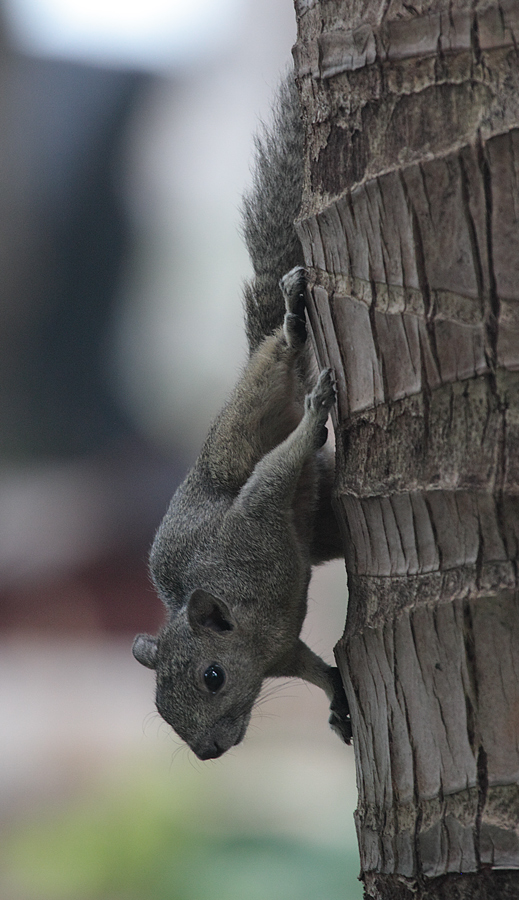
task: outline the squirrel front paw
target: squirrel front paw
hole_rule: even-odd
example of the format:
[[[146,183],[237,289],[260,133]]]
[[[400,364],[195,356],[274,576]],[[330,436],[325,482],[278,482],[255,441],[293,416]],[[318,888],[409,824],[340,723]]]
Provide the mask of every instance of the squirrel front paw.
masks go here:
[[[313,390],[306,398],[308,408],[319,414],[327,415],[335,400],[336,395],[335,388],[335,383],[333,371],[330,367],[321,371],[316,384]]]
[[[328,417],[328,413],[335,400],[336,395],[333,371],[330,367],[321,371],[316,384],[313,390],[305,399],[305,406],[307,414],[313,415],[315,426],[315,445],[318,449],[326,442],[327,436],[326,422]]]
[[[352,730],[350,712],[348,703],[339,671],[336,667],[332,667],[330,671],[330,678],[333,688],[333,698],[330,705],[330,712],[329,723],[331,727],[346,744],[351,744],[352,736]]]

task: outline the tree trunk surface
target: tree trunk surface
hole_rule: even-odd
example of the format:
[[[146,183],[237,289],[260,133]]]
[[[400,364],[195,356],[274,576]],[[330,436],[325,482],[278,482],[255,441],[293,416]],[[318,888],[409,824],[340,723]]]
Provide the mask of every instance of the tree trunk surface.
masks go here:
[[[359,794],[356,818],[365,895],[374,898],[519,898],[519,616],[517,563],[519,530],[519,3],[407,2],[296,0],[298,39],[294,52],[307,130],[304,200],[298,227],[312,281],[311,325],[320,365],[333,365],[338,383],[336,508],[344,535],[350,596],[345,634],[335,650],[351,706]]]

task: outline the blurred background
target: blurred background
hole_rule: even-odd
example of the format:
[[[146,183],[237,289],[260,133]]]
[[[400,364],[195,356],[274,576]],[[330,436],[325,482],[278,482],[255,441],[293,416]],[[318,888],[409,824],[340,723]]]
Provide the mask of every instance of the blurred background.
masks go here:
[[[316,689],[296,681],[268,685],[244,743],[219,760],[200,764],[153,711],[154,676],[134,661],[129,648],[135,632],[157,630],[164,614],[147,578],[147,549],[173,491],[196,456],[209,423],[235,381],[245,358],[240,286],[251,272],[239,232],[241,195],[250,181],[254,132],[268,116],[276,84],[289,63],[296,25],[291,0],[3,0],[0,15],[0,890],[1,900],[257,900],[331,900],[361,897],[353,816],[356,799],[353,754],[327,729],[327,699]],[[312,581],[305,637],[329,661],[345,620],[346,586],[342,563],[321,568]]]

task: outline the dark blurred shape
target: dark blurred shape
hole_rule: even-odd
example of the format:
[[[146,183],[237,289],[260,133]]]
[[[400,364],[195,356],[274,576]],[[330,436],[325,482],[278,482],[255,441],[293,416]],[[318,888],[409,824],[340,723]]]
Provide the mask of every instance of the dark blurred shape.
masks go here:
[[[100,69],[61,61],[32,59],[9,55],[2,76],[0,174],[3,196],[0,217],[0,265],[2,270],[0,309],[0,455],[17,459],[65,456],[94,452],[132,430],[108,393],[104,376],[107,327],[110,323],[119,276],[129,247],[129,233],[114,177],[121,140],[136,100],[150,78],[142,74]]]
[[[136,105],[153,85],[153,78],[146,74],[90,67],[63,61],[27,58],[8,49],[0,42],[0,453],[0,627],[135,631],[155,627],[161,613],[146,576],[147,549],[177,479],[174,463],[165,460],[134,428],[111,395],[109,385],[109,340],[121,272],[131,251],[131,231],[119,193],[120,153]]]

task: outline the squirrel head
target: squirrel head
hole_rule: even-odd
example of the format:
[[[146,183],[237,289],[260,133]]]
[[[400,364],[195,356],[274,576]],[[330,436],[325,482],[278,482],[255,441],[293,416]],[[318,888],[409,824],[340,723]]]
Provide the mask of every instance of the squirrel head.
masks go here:
[[[156,638],[149,635],[137,635],[133,645],[133,654],[138,661],[157,672],[156,704],[158,711],[201,760],[216,758],[242,740],[249,722],[252,708],[261,688],[264,669],[251,651],[249,631],[241,625],[223,600],[202,589],[196,589],[190,596],[186,606],[177,612]]]

